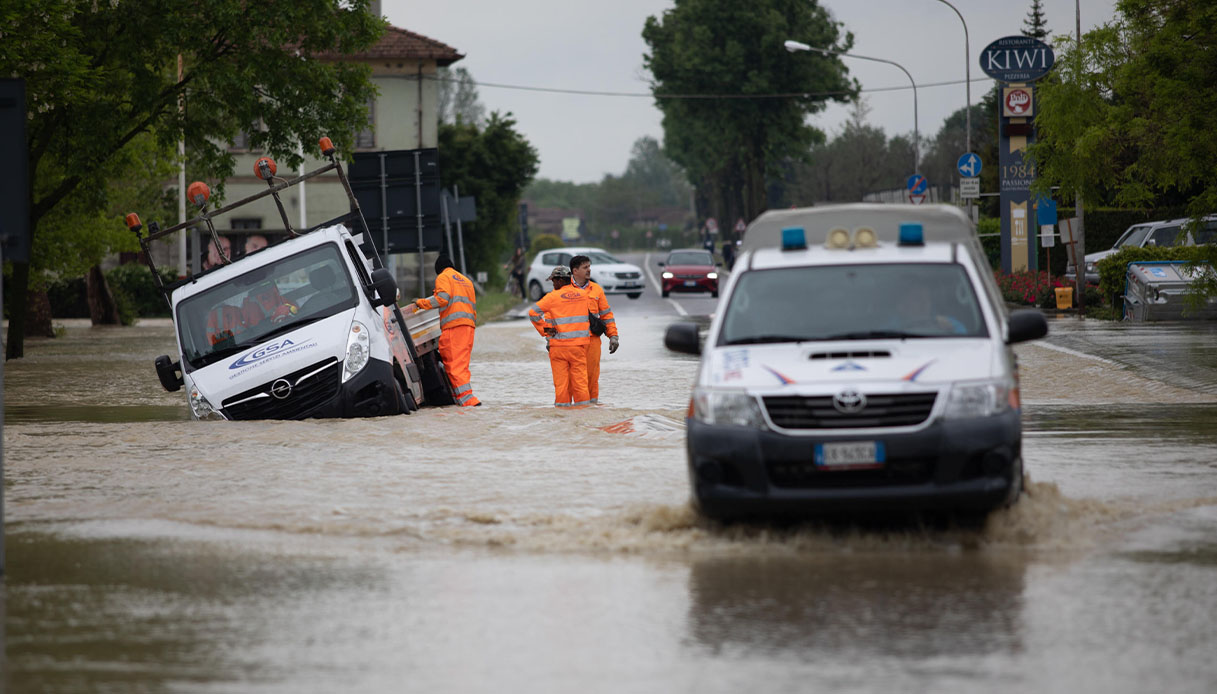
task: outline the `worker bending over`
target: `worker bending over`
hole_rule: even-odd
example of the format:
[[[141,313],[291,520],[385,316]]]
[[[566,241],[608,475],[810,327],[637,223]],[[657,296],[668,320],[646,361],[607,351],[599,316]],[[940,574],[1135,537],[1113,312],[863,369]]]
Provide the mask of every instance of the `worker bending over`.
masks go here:
[[[615,353],[619,346],[618,332],[615,319],[603,288],[598,284],[590,279],[591,271],[590,257],[584,255],[575,255],[570,262],[573,286],[588,292],[588,312],[601,320],[604,325],[604,333],[609,336],[609,354]],[[586,361],[588,377],[588,390],[590,399],[593,404],[598,403],[598,381],[600,370],[601,344],[600,335],[592,329],[586,349]]]
[[[456,271],[450,258],[442,255],[435,262],[436,276],[434,296],[416,299],[413,303],[418,311],[439,307],[441,334],[438,344],[438,351],[449,381],[454,399],[458,405],[473,407],[481,404],[472,391],[469,367],[476,325],[476,294],[473,284],[468,278]]]
[[[537,331],[546,337],[555,391],[555,407],[581,407],[591,404],[587,388],[586,348],[591,337],[589,322],[587,292],[571,285],[571,271],[566,266],[558,266],[553,269],[549,278],[555,288],[530,308],[529,317]]]

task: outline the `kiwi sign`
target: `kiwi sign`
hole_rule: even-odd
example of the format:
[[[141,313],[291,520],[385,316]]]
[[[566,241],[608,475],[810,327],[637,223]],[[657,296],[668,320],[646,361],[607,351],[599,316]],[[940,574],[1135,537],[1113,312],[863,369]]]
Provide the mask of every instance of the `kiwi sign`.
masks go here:
[[[985,74],[1000,82],[1011,83],[1032,82],[1042,77],[1053,68],[1055,58],[1051,47],[1044,42],[1032,37],[1018,35],[1000,38],[986,46],[980,54],[980,65]]]

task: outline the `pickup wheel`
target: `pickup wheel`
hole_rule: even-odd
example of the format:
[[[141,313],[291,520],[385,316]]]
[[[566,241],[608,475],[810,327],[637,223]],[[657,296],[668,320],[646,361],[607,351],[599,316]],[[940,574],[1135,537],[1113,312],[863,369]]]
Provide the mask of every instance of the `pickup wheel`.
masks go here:
[[[711,292],[712,299],[713,298],[717,298],[719,297],[719,293],[717,289],[716,289]]]
[[[540,283],[534,280],[529,285],[529,299],[534,302],[538,301],[543,297],[544,293]]]
[[[668,298],[670,294],[670,291],[665,289],[666,290],[662,290],[661,295],[662,293],[662,298]]]

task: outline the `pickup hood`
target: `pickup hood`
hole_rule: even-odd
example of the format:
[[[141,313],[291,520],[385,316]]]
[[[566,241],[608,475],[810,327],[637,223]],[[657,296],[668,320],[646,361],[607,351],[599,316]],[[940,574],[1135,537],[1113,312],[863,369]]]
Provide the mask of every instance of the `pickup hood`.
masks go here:
[[[993,378],[1002,373],[1000,358],[989,338],[958,338],[868,341],[864,344],[854,341],[847,342],[728,346],[715,348],[707,362],[700,382],[715,386],[752,388],[768,391],[790,388],[806,393],[831,392],[845,385],[864,387],[871,384],[890,384],[898,389],[910,384],[927,385]]]
[[[345,360],[348,332],[356,309],[350,309],[275,337],[226,359],[191,372],[188,376],[204,396],[216,407],[220,407],[227,398],[272,381],[279,377],[332,358],[341,362]]]
[[[1116,249],[1108,249],[1099,251],[1084,255],[1085,262],[1090,263],[1095,263],[1115,253]]]

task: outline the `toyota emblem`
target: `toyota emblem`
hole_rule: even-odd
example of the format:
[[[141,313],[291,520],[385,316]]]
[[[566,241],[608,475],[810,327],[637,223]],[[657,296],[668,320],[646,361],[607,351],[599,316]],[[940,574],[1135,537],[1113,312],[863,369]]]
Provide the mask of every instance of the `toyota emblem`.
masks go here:
[[[845,389],[838,392],[833,398],[833,406],[840,412],[846,414],[853,414],[859,412],[865,408],[866,404],[866,396],[856,389]]]
[[[291,383],[285,379],[278,379],[270,386],[270,394],[277,399],[282,400],[290,396],[292,389]]]

